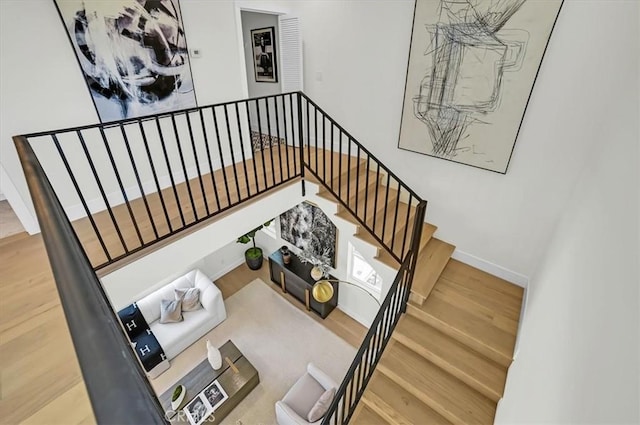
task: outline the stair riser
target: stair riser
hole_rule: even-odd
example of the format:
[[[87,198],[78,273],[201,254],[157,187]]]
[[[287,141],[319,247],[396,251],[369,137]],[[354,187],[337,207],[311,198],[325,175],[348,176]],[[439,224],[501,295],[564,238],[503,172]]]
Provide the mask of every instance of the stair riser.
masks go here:
[[[479,353],[505,367],[509,367],[513,359],[507,357],[459,330],[452,327],[433,316],[413,306],[409,303],[407,306],[407,313],[419,319],[461,343],[466,345]]]
[[[395,340],[409,348],[437,366],[449,373],[488,398],[496,402],[502,397],[502,394],[497,393],[482,383],[478,381],[473,377],[466,374],[444,359],[418,344],[408,337],[395,331],[392,336]]]

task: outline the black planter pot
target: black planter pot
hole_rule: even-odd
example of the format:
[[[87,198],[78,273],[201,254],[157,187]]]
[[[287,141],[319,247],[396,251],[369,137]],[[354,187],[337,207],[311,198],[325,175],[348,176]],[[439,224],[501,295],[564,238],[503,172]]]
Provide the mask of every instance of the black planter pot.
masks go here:
[[[245,259],[248,266],[251,270],[257,270],[261,268],[263,263],[263,259],[262,250],[259,248],[255,248],[260,251],[260,256],[256,257],[249,256],[249,252],[254,249],[252,248],[246,251],[245,252]]]

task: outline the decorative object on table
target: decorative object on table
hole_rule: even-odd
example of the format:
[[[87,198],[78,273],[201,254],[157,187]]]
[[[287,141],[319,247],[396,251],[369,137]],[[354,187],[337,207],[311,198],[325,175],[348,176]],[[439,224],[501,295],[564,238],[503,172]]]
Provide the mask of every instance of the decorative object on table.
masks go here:
[[[225,400],[229,398],[227,394],[217,379],[215,380],[201,392],[183,409],[191,425],[199,425],[205,422]]]
[[[174,411],[180,408],[181,405],[185,398],[186,394],[186,388],[182,385],[178,385],[174,390],[172,396],[171,403],[171,407]]]
[[[398,147],[404,149],[500,173],[506,172],[540,65],[562,4],[562,0],[506,0],[502,1],[486,0],[463,1],[451,0],[416,0],[413,27]]]
[[[280,231],[282,239],[315,257],[326,257],[328,260],[328,265],[332,268],[336,268],[336,250],[337,228],[325,213],[318,207],[308,202],[303,202],[280,215]]]
[[[256,82],[269,82],[274,83],[278,81],[277,72],[277,62],[275,44],[275,27],[264,28],[251,30],[251,36],[254,58],[254,70]]]
[[[361,290],[366,293],[380,306],[381,304],[379,300],[370,292],[361,286],[348,281],[341,280],[335,279],[324,279],[319,281],[312,287],[312,295],[315,300],[321,303],[325,303],[332,299],[334,293],[334,289],[330,282],[334,282],[344,284],[355,287]]]
[[[243,235],[237,239],[237,243],[248,244],[246,243],[252,242],[253,246],[245,251],[245,259],[248,266],[251,270],[257,270],[261,268],[263,261],[263,253],[262,249],[256,246],[255,241],[255,237],[256,233],[264,227],[269,226],[273,220],[270,220],[259,226],[247,233]]]
[[[290,264],[291,260],[291,253],[288,247],[285,245],[280,248],[280,251],[282,255],[284,264]]]
[[[55,2],[73,48],[101,122],[107,122],[178,110],[197,106],[179,0],[165,0],[141,2],[136,0],[86,0],[80,1],[56,0]]]
[[[313,265],[312,269],[310,270],[310,274],[313,279],[317,281],[323,277],[327,277],[329,273],[330,265],[330,260],[329,253],[328,249],[317,255],[304,250],[299,253],[298,257],[303,264],[307,264],[308,263]]]
[[[207,353],[207,358],[210,364],[214,370],[219,370],[222,365],[222,359],[221,354],[218,348],[211,344],[209,340],[206,341]]]

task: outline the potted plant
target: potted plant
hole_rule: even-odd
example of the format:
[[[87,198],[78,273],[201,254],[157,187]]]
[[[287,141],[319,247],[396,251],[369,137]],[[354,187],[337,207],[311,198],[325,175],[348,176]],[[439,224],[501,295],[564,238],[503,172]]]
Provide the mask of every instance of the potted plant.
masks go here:
[[[256,246],[255,241],[255,237],[256,233],[264,227],[269,226],[272,220],[269,220],[263,224],[243,235],[237,239],[237,243],[248,244],[246,243],[252,242],[253,246],[245,251],[245,259],[248,266],[251,270],[257,270],[261,268],[263,261],[263,254],[262,249]]]
[[[171,404],[172,408],[174,411],[178,409],[185,398],[186,393],[186,389],[183,385],[179,385],[175,387],[175,388],[172,395]]]

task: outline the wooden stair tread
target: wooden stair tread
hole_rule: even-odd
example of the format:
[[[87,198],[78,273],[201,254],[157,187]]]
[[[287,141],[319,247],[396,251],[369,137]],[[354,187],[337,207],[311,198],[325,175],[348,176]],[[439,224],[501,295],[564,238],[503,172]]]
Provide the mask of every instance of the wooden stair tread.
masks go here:
[[[439,239],[432,237],[428,242],[424,248],[419,254],[412,286],[412,293],[422,298],[421,302],[428,297],[441,274],[445,268],[455,248],[456,247]]]
[[[349,422],[354,424],[367,425],[388,425],[388,422],[381,417],[367,406],[364,403],[360,402],[356,408],[356,410],[353,415]]]
[[[378,366],[379,370],[440,414],[448,420],[455,424],[486,423],[492,423],[495,415],[496,403],[476,391],[402,344],[394,342],[388,345]]]
[[[407,311],[440,331],[477,351],[503,366],[509,366],[512,360],[513,350],[515,343],[515,336],[497,327],[491,322],[483,319],[454,304],[447,302],[445,298],[435,290],[422,306],[410,301]]]
[[[380,372],[376,371],[369,382],[361,400],[369,409],[375,412],[389,423],[402,425],[441,424],[451,424],[446,419],[392,380]]]
[[[504,280],[456,260],[452,259],[448,266],[443,272],[441,277],[446,279],[448,285],[455,286],[455,288],[466,296],[515,320],[519,319],[524,289],[520,287]]]
[[[431,362],[464,382],[487,397],[497,402],[503,394],[506,377],[506,368],[490,360],[461,343],[442,333],[412,315],[406,315],[401,318],[393,334],[394,339],[405,345],[424,357]]]

